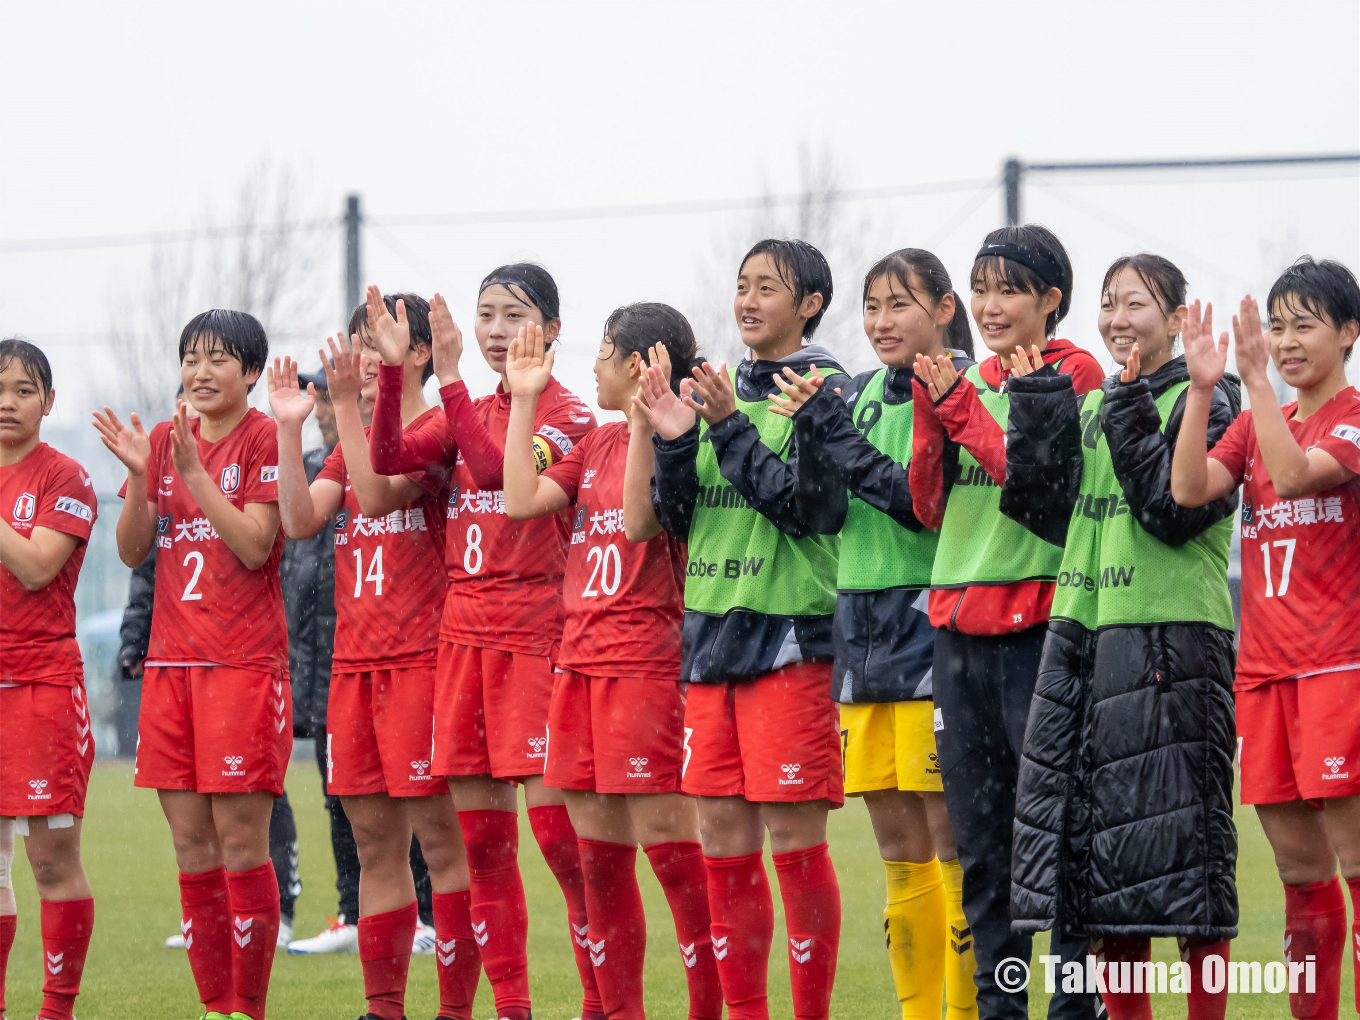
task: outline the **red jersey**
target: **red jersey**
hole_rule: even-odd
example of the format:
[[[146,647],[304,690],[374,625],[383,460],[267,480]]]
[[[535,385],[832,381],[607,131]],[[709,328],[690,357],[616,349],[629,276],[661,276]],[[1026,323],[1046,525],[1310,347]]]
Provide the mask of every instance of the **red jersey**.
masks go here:
[[[287,632],[278,572],[285,539],[280,527],[265,565],[249,571],[215,531],[176,470],[171,453],[171,422],[162,422],[153,427],[147,475],[147,499],[155,504],[157,557],[153,617],[146,665],[155,666],[224,665],[268,671],[287,671]],[[200,419],[189,420],[202,464],[209,477],[238,510],[251,503],[277,503],[277,437],[274,419],[251,408],[230,434],[214,443],[199,438]]]
[[[336,623],[332,661],[335,672],[355,672],[434,665],[447,583],[442,560],[445,538],[445,506],[447,498],[447,471],[439,468],[407,475],[425,491],[407,507],[379,518],[366,518],[352,489],[340,446],[330,453],[317,477],[342,485],[343,503],[334,521]],[[414,420],[405,432],[428,434],[440,442],[449,443],[443,409],[432,408]]]
[[[608,678],[637,678],[675,681],[679,679],[680,647],[685,557],[681,545],[666,531],[645,543],[632,543],[624,537],[623,489],[629,434],[627,422],[609,423],[589,433],[563,461],[542,473],[561,487],[575,506],[563,585],[565,621],[558,664],[585,675]]]
[[[38,591],[28,591],[9,569],[0,564],[0,594],[3,598],[3,618],[0,624],[0,684],[15,684],[41,681],[73,686],[83,680],[82,658],[76,639],[74,593],[98,506],[89,476],[77,462],[41,442],[18,463],[0,468],[0,511],[19,535],[28,540],[35,528],[45,528],[75,537],[78,544],[54,579]]]
[[[1240,414],[1208,455],[1222,463],[1242,486],[1242,615],[1235,687],[1240,691],[1279,679],[1360,668],[1360,633],[1351,608],[1355,578],[1360,575],[1360,477],[1315,495],[1292,499],[1279,499],[1266,472],[1249,410]],[[1297,403],[1281,408],[1295,441],[1304,449],[1321,448],[1349,470],[1360,475],[1360,394],[1348,386],[1304,421],[1292,420]]]

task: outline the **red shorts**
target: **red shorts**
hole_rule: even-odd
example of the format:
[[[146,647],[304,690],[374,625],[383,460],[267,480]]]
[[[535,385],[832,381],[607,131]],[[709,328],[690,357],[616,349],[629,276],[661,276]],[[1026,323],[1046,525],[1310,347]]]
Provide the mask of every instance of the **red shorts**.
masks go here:
[[[401,669],[332,674],[327,711],[327,792],[332,795],[351,796],[385,793],[393,797],[437,796],[448,792],[447,780],[431,771],[435,672],[432,666]]]
[[[12,817],[69,814],[83,816],[88,780],[95,753],[84,687],[78,683],[72,686],[38,682],[0,688],[0,804],[0,816]]]
[[[1241,799],[1243,804],[1265,804],[1360,795],[1360,671],[1349,671],[1281,680],[1235,693],[1236,720],[1241,768]]]
[[[795,802],[827,800],[839,806],[844,800],[837,705],[830,699],[831,663],[794,663],[751,681],[711,685],[689,684],[687,695],[682,792],[699,796],[743,796],[751,802]]]
[[[629,678],[600,678],[568,671],[557,674],[550,707],[548,757],[544,777],[545,786],[612,794],[679,792],[683,749],[685,696],[675,681]]]
[[[292,744],[291,686],[286,676],[271,672],[226,666],[148,667],[144,670],[134,785],[146,788],[214,793],[270,792],[281,795]]]
[[[542,774],[546,757],[548,716],[554,676],[549,658],[440,641],[435,686],[433,770],[439,776],[489,775],[507,779]]]

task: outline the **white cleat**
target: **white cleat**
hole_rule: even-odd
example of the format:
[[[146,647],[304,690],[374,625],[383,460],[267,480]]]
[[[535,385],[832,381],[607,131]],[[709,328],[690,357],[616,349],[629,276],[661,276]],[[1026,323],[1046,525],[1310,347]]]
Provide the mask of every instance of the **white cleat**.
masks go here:
[[[433,955],[435,951],[436,932],[433,927],[418,922],[413,940],[412,955]]]
[[[291,925],[281,921],[276,942],[276,949],[285,951],[293,940],[293,929]]]
[[[339,920],[332,919],[332,925],[313,938],[293,941],[287,944],[287,952],[291,954],[314,954],[358,951],[358,931],[356,925],[347,924]]]

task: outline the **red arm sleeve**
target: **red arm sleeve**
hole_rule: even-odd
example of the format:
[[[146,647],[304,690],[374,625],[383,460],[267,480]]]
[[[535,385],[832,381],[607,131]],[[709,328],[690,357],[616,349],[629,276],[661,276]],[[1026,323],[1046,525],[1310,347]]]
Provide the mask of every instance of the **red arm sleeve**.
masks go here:
[[[1236,482],[1240,484],[1244,476],[1247,458],[1247,450],[1252,444],[1251,426],[1252,422],[1250,410],[1245,410],[1237,416],[1219,440],[1208,452],[1208,457],[1219,461],[1230,473]]]
[[[966,378],[960,377],[958,381],[936,406],[936,411],[948,436],[971,454],[998,485],[1003,485],[1006,475],[1006,459],[1005,432],[983,406],[974,385]]]
[[[466,465],[480,488],[494,490],[503,489],[503,449],[497,445],[476,412],[465,384],[460,381],[440,389],[440,395],[453,438],[462,454]]]
[[[576,503],[583,472],[586,445],[584,441],[575,445],[568,455],[541,472],[541,476],[553,481],[564,491],[572,505]]]
[[[97,512],[97,503],[92,485],[80,466],[73,461],[66,461],[61,463],[46,481],[38,499],[38,509],[32,525],[70,535],[82,542],[88,541]]]
[[[933,405],[928,388],[917,379],[913,379],[913,414],[912,453],[908,466],[909,486],[913,504],[913,512],[926,528],[937,530],[941,527],[946,503],[944,494],[943,455],[947,435]]]
[[[383,475],[396,475],[424,471],[432,464],[445,464],[451,457],[451,452],[436,433],[423,429],[404,432],[401,417],[401,399],[403,366],[390,366],[380,365],[378,375],[379,387],[369,437],[369,457],[373,471]]]

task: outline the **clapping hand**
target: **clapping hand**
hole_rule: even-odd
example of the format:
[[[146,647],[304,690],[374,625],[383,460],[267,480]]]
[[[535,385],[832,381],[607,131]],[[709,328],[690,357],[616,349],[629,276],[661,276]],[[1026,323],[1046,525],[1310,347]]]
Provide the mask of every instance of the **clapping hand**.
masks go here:
[[[305,392],[299,387],[297,362],[286,356],[281,359],[276,357],[272,366],[267,368],[268,401],[275,418],[279,423],[300,426],[313,411],[315,404],[315,388],[310,382]]]
[[[770,403],[768,410],[773,413],[790,418],[808,401],[812,398],[825,381],[824,377],[813,364],[808,377],[804,378],[789,367],[782,368],[782,376],[778,373],[774,375],[773,380],[783,395],[770,393],[767,397]]]
[[[93,412],[94,426],[100,434],[103,443],[128,469],[131,475],[144,475],[147,471],[151,450],[149,438],[136,411],[130,414],[130,426],[123,424],[110,407],[105,406],[102,413],[98,411]]]
[[[1192,385],[1201,390],[1211,390],[1222,377],[1226,367],[1228,335],[1225,330],[1216,343],[1213,335],[1212,304],[1205,305],[1201,320],[1201,303],[1197,300],[1190,305],[1182,331],[1182,336],[1187,368],[1191,377]]]

